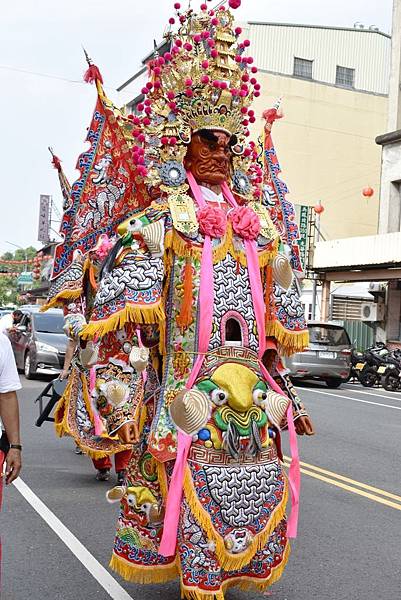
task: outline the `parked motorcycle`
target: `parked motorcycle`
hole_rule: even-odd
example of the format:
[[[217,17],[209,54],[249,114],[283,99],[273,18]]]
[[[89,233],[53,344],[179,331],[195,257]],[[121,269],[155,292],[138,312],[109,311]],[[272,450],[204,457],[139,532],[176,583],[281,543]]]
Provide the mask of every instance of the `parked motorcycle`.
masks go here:
[[[365,387],[372,387],[381,383],[382,376],[386,374],[387,370],[392,367],[393,361],[387,348],[384,343],[380,342],[369,348],[363,353],[363,357],[360,362],[356,364],[355,368],[359,373],[358,378],[361,384]]]
[[[394,363],[392,368],[387,370],[383,378],[382,384],[384,389],[388,391],[401,391],[401,350],[395,350],[392,354],[394,359]]]

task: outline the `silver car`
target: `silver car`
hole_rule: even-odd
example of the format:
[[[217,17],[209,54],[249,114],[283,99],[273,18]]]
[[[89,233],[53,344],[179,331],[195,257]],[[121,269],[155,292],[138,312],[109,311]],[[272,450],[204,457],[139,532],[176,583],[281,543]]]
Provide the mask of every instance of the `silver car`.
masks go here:
[[[30,379],[39,374],[48,375],[60,373],[63,367],[68,339],[63,330],[64,322],[63,311],[59,309],[51,309],[44,313],[40,313],[38,305],[33,307],[20,307],[24,315],[19,324],[11,329],[7,333],[12,345],[17,367],[24,372],[26,378]]]
[[[293,379],[318,380],[325,381],[328,387],[336,388],[349,379],[351,364],[351,342],[345,329],[337,323],[312,321],[308,323],[308,327],[310,339],[308,348],[304,352],[295,354],[284,361]]]

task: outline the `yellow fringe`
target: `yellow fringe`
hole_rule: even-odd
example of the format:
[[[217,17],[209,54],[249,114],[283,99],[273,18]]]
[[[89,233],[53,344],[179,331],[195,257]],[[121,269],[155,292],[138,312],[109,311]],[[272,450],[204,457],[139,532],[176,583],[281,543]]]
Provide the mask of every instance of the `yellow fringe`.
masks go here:
[[[260,580],[262,579],[248,576],[240,577],[233,577],[224,581],[221,587],[218,591],[209,592],[185,586],[181,583],[181,598],[188,600],[224,600],[224,595],[229,588],[233,587],[237,587],[242,590],[246,591],[255,590],[262,592],[275,583],[280,579],[288,562],[291,550],[288,540],[282,560],[278,566],[273,569],[268,579]]]
[[[167,232],[165,240],[165,245],[166,249],[170,249],[177,255],[184,258],[190,258],[191,256],[199,260],[201,259],[202,247],[188,245],[187,241],[178,234],[177,230]],[[233,234],[230,222],[223,242],[217,246],[213,248],[213,264],[216,264],[224,259],[228,252],[232,255],[234,259],[238,260],[242,266],[247,266],[246,255],[244,251],[237,251],[234,246],[233,241]],[[269,264],[274,259],[278,252],[278,240],[275,240],[270,249],[263,250],[258,252],[259,266],[262,268]]]
[[[292,332],[285,329],[279,321],[275,320],[276,321],[271,321],[266,324],[266,337],[274,337],[278,342],[282,354],[289,356],[297,352],[301,352],[309,345],[309,335],[308,331]]]
[[[161,494],[163,499],[165,500],[167,499],[168,491],[168,484],[167,477],[165,469],[165,464],[161,462],[155,460],[157,476]]]
[[[141,584],[152,584],[165,583],[178,577],[178,570],[176,562],[166,565],[154,565],[144,566],[134,565],[123,558],[113,553],[109,564],[110,568],[122,576],[125,580]]]
[[[82,293],[82,289],[80,288],[76,290],[64,290],[55,295],[50,301],[45,304],[40,308],[40,312],[44,312],[49,309],[55,307],[63,307],[64,301],[70,301],[78,298]]]
[[[280,503],[274,510],[265,529],[255,536],[246,551],[235,555],[228,552],[221,536],[214,528],[210,516],[200,503],[195,491],[190,470],[187,465],[184,478],[184,494],[187,501],[196,520],[203,529],[210,540],[214,541],[216,548],[216,553],[221,563],[221,565],[226,571],[239,570],[248,564],[256,553],[264,547],[273,530],[284,517],[288,496],[288,487],[286,481],[283,497]]]
[[[154,307],[148,307],[138,308],[128,303],[124,308],[108,318],[104,320],[91,322],[85,326],[80,335],[81,339],[88,339],[97,336],[102,337],[109,332],[121,329],[126,323],[131,322],[138,324],[158,324],[160,329],[160,337],[164,339],[165,312],[160,302]]]

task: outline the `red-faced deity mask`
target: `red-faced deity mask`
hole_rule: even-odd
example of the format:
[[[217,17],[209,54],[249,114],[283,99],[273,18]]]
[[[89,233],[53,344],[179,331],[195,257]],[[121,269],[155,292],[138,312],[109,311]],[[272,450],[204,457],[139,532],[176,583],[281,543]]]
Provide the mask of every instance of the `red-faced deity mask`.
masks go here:
[[[187,152],[184,162],[186,169],[191,171],[198,183],[205,183],[211,185],[220,185],[228,179],[230,167],[231,149],[231,138],[227,133],[216,130],[200,130],[193,135],[190,143]]]

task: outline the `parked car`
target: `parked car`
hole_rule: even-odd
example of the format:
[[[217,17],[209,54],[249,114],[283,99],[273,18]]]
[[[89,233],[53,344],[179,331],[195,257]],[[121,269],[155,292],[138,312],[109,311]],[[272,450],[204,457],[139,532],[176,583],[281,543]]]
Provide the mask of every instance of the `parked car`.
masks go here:
[[[59,309],[51,309],[44,313],[39,313],[39,307],[20,307],[24,315],[20,324],[8,331],[8,336],[11,342],[18,369],[23,370],[26,378],[31,379],[38,374],[57,374],[61,372],[63,366],[68,339],[63,330],[64,323],[63,312]]]
[[[318,380],[325,381],[328,387],[333,388],[339,387],[341,383],[347,381],[350,375],[351,365],[351,354],[352,346],[346,330],[341,326],[332,322],[320,322],[314,321],[308,323],[308,327],[310,339],[308,348],[304,352],[295,354],[284,361],[290,372],[291,377],[295,380]]]

